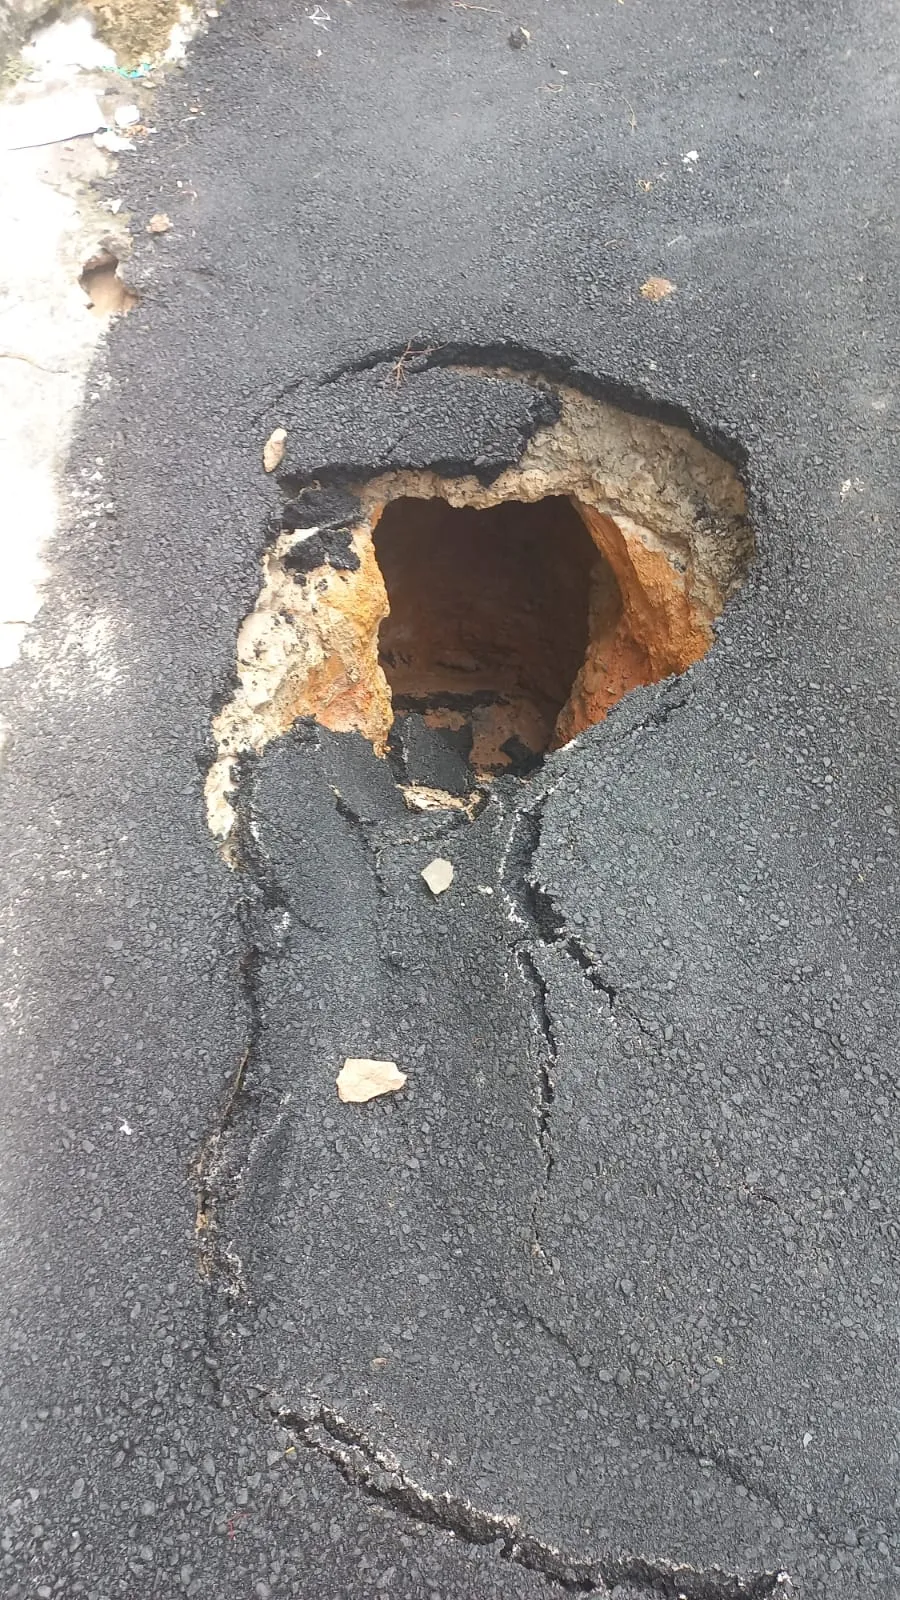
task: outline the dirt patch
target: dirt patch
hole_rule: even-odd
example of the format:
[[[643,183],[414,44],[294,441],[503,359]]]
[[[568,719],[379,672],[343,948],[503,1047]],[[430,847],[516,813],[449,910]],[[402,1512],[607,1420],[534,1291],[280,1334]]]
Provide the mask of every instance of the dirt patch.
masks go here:
[[[121,65],[127,68],[135,68],[143,62],[165,53],[170,41],[172,28],[181,20],[183,8],[179,0],[88,0],[88,6],[94,16],[97,34],[114,50]]]
[[[305,714],[335,731],[359,731],[384,755],[396,715],[413,709],[438,727],[471,729],[471,767],[487,774],[565,743],[596,722],[630,689],[683,671],[709,650],[716,616],[743,579],[753,548],[743,489],[734,469],[684,430],[652,423],[562,387],[560,420],[534,436],[520,461],[487,487],[472,477],[445,479],[430,471],[390,473],[356,486],[362,512],[351,534],[352,564],[339,569],[327,564],[306,571],[296,552],[317,530],[285,531],[266,554],[260,598],[238,633],[235,694],[212,725],[219,753],[206,784],[211,831],[224,840],[232,828],[236,756],[263,747]]]

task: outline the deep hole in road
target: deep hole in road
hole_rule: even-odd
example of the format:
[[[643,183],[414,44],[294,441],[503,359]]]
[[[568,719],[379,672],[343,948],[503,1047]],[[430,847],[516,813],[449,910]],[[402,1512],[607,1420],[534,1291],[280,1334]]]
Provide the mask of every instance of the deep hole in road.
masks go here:
[[[553,1271],[550,1187],[566,1123],[581,1115],[577,1050],[591,1050],[590,1012],[564,1013],[579,971],[603,1001],[603,1034],[618,990],[581,914],[573,927],[540,875],[541,794],[510,779],[482,789],[484,824],[468,832],[454,819],[410,825],[371,750],[388,755],[398,721],[417,716],[426,727],[468,737],[469,770],[495,770],[564,744],[600,720],[630,690],[687,669],[711,648],[715,620],[744,578],[754,545],[736,471],[690,435],[565,391],[560,421],[531,439],[518,460],[485,484],[475,468],[417,468],[286,472],[279,486],[285,497],[263,553],[260,592],[239,627],[233,676],[212,720],[217,753],[205,784],[209,825],[246,885],[239,895],[247,1045],[199,1162],[197,1226],[203,1269],[233,1297],[263,1294],[274,1327],[296,1308],[296,1279],[272,1269],[278,1243],[245,1271],[232,1240],[265,1250],[269,1215],[302,1249],[303,1289],[333,1280],[334,1243],[301,1194],[288,1221],[283,1209],[309,1148],[316,1159],[323,1073],[332,1054],[397,1054],[422,1074],[399,1123],[401,1156],[436,1107],[459,1159],[428,1193],[384,1191],[425,1260],[445,1269],[446,1214],[468,1218],[470,1159],[487,1150],[491,1176],[472,1235],[480,1254],[464,1254],[463,1276],[521,1247]],[[603,1591],[607,1571],[545,1553],[512,1519],[484,1516],[397,1473],[385,1490],[384,1453],[341,1416],[304,1395],[302,1412],[273,1404],[275,1417],[359,1485],[411,1516],[488,1545],[574,1590]],[[322,1215],[345,1226],[351,1250],[365,1237],[389,1147],[371,1121],[363,1137],[342,1133],[330,1182],[319,1182]],[[673,1593],[767,1594],[777,1579],[733,1579],[640,1562],[611,1576]],[[440,838],[462,867],[457,908],[436,916],[418,878]],[[616,780],[604,760],[577,762],[557,817],[556,839],[579,828],[579,789]],[[390,1332],[397,1315],[393,1286],[365,1309],[369,1322]],[[262,761],[255,761],[301,719],[350,737],[325,739],[306,726]],[[526,1225],[515,1207],[528,1179],[503,1175],[518,1165],[534,1173]],[[348,507],[328,496],[351,477]],[[380,1215],[372,1225],[372,1260],[382,1246]],[[309,1102],[308,1125],[285,1106]],[[472,1342],[463,1316],[461,1369]],[[593,1363],[562,1340],[580,1370]],[[358,1175],[369,1150],[371,1183]],[[429,459],[448,462],[438,443]]]
[[[623,607],[616,577],[567,497],[553,496],[530,504],[511,500],[483,509],[450,506],[445,500],[402,497],[387,505],[374,530],[374,550],[391,606],[379,629],[379,662],[390,688],[395,718],[418,713],[429,727],[452,733],[478,772],[531,766],[553,741],[557,721],[583,661],[591,626],[612,633]]]
[[[451,745],[461,793],[481,778],[509,770],[520,775],[602,719],[628,691],[685,671],[709,652],[717,617],[743,580],[755,549],[743,485],[734,467],[682,427],[658,423],[560,385],[558,421],[535,432],[520,460],[486,483],[464,467],[453,477],[428,467],[392,470],[349,484],[350,514],[334,519],[327,484],[286,471],[279,482],[287,499],[276,535],[264,554],[261,591],[238,631],[233,692],[212,723],[217,753],[206,782],[207,814],[213,834],[226,841],[234,825],[239,762],[308,717],[336,732],[359,732],[393,762],[399,782],[453,789],[428,777],[429,745]],[[415,743],[428,759],[415,774],[407,757]]]
[[[105,317],[128,314],[139,302],[139,296],[129,288],[119,273],[119,258],[111,251],[103,249],[85,263],[78,281],[88,300],[88,310],[98,317]]]

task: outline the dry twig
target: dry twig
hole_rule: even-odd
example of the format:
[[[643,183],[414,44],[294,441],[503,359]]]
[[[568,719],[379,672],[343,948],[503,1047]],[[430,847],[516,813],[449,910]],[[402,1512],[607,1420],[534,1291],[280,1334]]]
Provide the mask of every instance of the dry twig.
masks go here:
[[[390,371],[383,382],[385,387],[392,381],[395,387],[400,387],[406,380],[407,375],[406,368],[409,362],[415,359],[428,358],[443,346],[425,346],[416,348],[414,341],[409,341],[405,349],[391,366]]]

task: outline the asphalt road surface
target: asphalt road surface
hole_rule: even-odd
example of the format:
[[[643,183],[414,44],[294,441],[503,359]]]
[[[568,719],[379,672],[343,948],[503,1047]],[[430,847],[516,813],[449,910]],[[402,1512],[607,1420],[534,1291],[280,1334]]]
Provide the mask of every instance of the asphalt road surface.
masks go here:
[[[889,0],[705,5],[696,0],[529,0],[524,10],[377,0],[317,8],[254,0],[226,7],[157,100],[157,136],[116,182],[133,215],[139,308],[112,331],[70,465],[71,511],[29,655],[12,680],[3,803],[9,906],[2,1137],[0,1591],[19,1597],[520,1597],[573,1593],[878,1600],[900,1594],[900,1305],[897,920],[898,824],[897,260],[898,16]],[[211,718],[231,689],[236,629],[254,600],[278,488],[260,469],[260,444],[275,413],[285,412],[322,481],[385,464],[517,459],[530,425],[502,376],[492,413],[467,408],[467,370],[541,372],[656,416],[681,418],[741,467],[759,555],[707,658],[683,677],[637,693],[530,779],[502,778],[474,822],[411,816],[365,741],[300,724],[244,774],[240,823],[254,847],[241,873],[226,867],[203,817]],[[337,1101],[333,1078],[344,1054],[402,1060],[407,1090],[361,1109]],[[434,852],[454,861],[454,891],[432,901],[417,875]],[[378,379],[408,345],[441,347],[399,386]],[[651,274],[678,286],[657,304],[638,293]],[[215,1228],[195,1237],[197,1203],[215,1208]],[[174,222],[160,237],[143,230],[159,210]]]

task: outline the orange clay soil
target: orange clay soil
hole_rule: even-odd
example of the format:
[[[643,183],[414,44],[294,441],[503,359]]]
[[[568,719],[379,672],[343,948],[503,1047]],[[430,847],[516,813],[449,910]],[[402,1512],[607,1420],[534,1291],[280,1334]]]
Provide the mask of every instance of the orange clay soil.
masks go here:
[[[359,571],[313,574],[314,614],[322,650],[320,658],[285,680],[279,708],[286,725],[307,714],[334,731],[362,731],[382,753],[397,709],[427,709],[432,725],[461,723],[460,705],[471,705],[474,767],[488,771],[508,764],[502,746],[511,736],[536,753],[559,747],[599,720],[628,690],[683,670],[704,655],[711,641],[711,616],[686,593],[684,577],[662,552],[645,544],[637,525],[561,496],[529,503],[509,501],[481,510],[405,496],[372,510],[353,540],[361,561]]]

